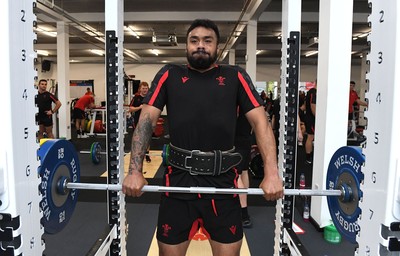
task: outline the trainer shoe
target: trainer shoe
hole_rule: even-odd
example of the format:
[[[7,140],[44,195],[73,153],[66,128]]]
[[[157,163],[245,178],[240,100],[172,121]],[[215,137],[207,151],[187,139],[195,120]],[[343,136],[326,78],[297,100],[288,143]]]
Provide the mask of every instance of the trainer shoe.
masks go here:
[[[150,163],[151,161],[151,160],[150,156],[146,154],[145,157],[147,163]]]
[[[80,135],[80,138],[86,138],[90,137],[86,134],[82,134],[84,135]]]
[[[242,221],[243,228],[251,228],[252,226],[252,222],[249,216],[245,217],[244,218],[243,216]]]

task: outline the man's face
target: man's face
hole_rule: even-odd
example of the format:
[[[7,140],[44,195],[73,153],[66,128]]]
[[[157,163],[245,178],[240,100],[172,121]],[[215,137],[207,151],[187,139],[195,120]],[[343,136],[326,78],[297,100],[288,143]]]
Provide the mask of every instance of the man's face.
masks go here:
[[[350,83],[350,90],[354,90],[355,86],[355,84]]]
[[[209,68],[216,62],[217,58],[217,37],[214,30],[201,27],[197,27],[191,31],[188,35],[187,42],[187,58],[190,66],[198,70],[205,70]]]
[[[40,91],[45,91],[47,88],[47,82],[45,81],[41,81],[38,86]]]
[[[149,87],[147,86],[141,86],[140,90],[140,94],[143,96],[147,95],[148,91],[149,91]]]

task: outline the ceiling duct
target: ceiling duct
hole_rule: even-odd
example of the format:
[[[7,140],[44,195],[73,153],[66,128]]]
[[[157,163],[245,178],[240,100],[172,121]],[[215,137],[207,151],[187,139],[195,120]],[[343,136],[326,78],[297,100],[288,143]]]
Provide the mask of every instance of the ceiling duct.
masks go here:
[[[318,37],[314,37],[310,39],[307,47],[311,48],[316,47],[318,47],[318,43],[319,41]]]
[[[168,35],[153,35],[152,37],[152,41],[153,45],[158,46],[178,46],[177,39],[176,35],[170,34]]]

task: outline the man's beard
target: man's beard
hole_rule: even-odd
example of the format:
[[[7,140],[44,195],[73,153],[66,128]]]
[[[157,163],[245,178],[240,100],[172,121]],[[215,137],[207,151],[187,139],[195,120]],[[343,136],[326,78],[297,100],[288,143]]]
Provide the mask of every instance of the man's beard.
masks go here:
[[[192,55],[198,52],[195,52],[191,54],[187,52],[187,59],[191,67],[198,70],[205,70],[211,67],[211,65],[215,63],[217,59],[217,55],[215,51],[215,53],[211,55],[204,52],[202,52],[203,54],[203,56],[199,56],[195,57]],[[208,57],[206,56],[204,55],[208,55]]]

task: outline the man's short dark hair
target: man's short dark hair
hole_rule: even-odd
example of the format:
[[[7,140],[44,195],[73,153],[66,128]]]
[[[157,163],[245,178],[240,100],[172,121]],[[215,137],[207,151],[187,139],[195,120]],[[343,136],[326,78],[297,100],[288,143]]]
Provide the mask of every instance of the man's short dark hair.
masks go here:
[[[47,84],[47,80],[45,79],[40,79],[39,81],[39,85],[41,82],[46,82]]]
[[[197,19],[193,21],[191,25],[187,31],[186,37],[188,37],[189,33],[194,29],[198,27],[203,27],[205,28],[214,30],[215,33],[217,37],[217,44],[219,43],[220,37],[219,30],[216,24],[212,21],[208,19]]]
[[[351,86],[352,85],[355,85],[356,84],[355,81],[350,81]]]

